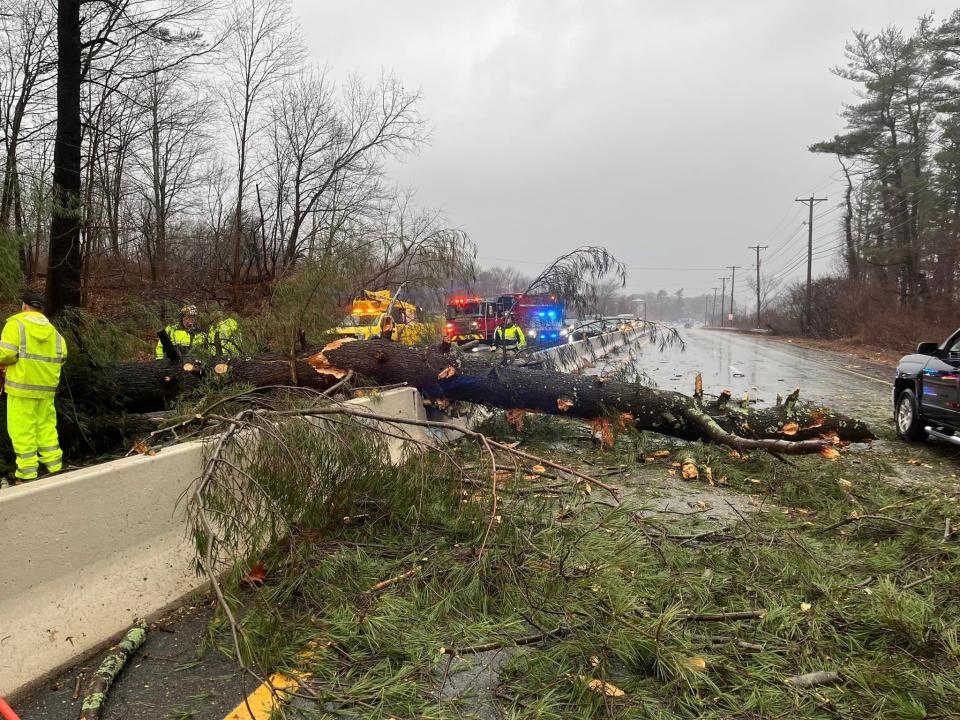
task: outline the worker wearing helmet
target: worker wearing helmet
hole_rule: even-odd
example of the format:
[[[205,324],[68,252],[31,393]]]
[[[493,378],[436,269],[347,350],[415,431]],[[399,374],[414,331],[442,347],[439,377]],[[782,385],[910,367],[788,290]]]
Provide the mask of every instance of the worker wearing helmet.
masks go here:
[[[219,315],[219,317],[215,316],[215,320],[209,330],[207,340],[209,353],[216,357],[235,355],[241,355],[240,345],[241,337],[239,325],[233,317]]]
[[[494,345],[499,346],[507,350],[518,350],[523,349],[526,345],[526,340],[525,335],[521,327],[515,323],[515,318],[511,312],[506,317],[504,324],[497,327],[494,333]]]
[[[40,293],[28,292],[22,296],[21,312],[8,318],[0,336],[0,363],[5,369],[4,388],[7,394],[7,430],[11,439],[16,459],[15,479],[19,482],[37,479],[40,462],[52,473],[62,470],[62,452],[59,445],[56,412],[54,401],[62,366],[67,356],[67,347],[64,339],[43,313],[44,301]]]
[[[205,339],[204,334],[198,326],[197,321],[198,312],[196,306],[191,304],[186,304],[180,308],[180,321],[177,325],[171,324],[166,326],[165,330],[175,348],[183,355],[193,355],[203,344]],[[162,360],[165,355],[162,344],[158,341],[155,353],[156,360]]]

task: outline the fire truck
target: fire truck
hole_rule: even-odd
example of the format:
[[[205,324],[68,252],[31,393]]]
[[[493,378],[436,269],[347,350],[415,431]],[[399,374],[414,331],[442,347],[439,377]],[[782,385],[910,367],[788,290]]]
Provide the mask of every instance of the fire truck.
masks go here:
[[[444,336],[451,342],[463,343],[475,340],[485,343],[492,341],[494,331],[498,322],[496,310],[496,303],[490,300],[478,297],[460,297],[451,298],[448,302],[446,312],[446,320],[444,328]]]
[[[541,346],[550,346],[565,342],[564,315],[564,305],[553,295],[539,294],[509,293],[487,298],[473,297],[454,297],[448,302],[444,332],[446,338],[452,342],[464,343],[475,340],[488,344],[492,344],[496,327],[501,324],[508,313],[512,313],[516,321],[524,331],[529,343]]]
[[[502,318],[511,312],[524,332],[528,341],[543,346],[557,345],[566,341],[566,332],[564,324],[564,306],[553,294],[535,294],[511,293],[498,296],[497,303],[498,315]]]

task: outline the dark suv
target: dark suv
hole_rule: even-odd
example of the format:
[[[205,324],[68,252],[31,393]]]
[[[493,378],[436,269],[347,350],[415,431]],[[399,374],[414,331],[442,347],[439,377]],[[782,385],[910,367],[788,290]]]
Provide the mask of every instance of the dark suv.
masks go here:
[[[915,353],[902,358],[897,366],[893,395],[895,424],[900,437],[911,442],[933,437],[960,445],[960,329],[944,343],[926,342],[919,344]]]

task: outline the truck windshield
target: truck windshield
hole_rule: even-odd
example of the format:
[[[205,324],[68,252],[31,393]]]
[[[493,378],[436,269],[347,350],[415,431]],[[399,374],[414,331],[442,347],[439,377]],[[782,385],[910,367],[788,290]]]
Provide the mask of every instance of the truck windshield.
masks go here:
[[[376,325],[377,317],[376,315],[347,315],[341,322],[341,327],[367,327]]]
[[[468,302],[466,303],[450,305],[447,308],[447,319],[454,319],[458,317],[463,317],[480,316],[482,312],[481,304],[477,302]]]

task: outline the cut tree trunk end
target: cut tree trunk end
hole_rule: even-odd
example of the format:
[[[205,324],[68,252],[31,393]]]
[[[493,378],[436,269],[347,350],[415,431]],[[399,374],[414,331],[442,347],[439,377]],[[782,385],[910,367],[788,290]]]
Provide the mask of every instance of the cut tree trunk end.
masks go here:
[[[507,367],[492,367],[470,358],[443,354],[434,350],[419,350],[381,340],[358,342],[336,341],[307,359],[316,372],[337,377],[350,370],[382,384],[405,383],[420,390],[426,397],[476,403],[507,409],[515,409],[587,419],[618,418],[621,423],[631,423],[636,427],[690,441],[702,440],[720,443],[741,451],[760,449],[782,454],[831,453],[833,443],[865,442],[876,438],[864,422],[797,401],[798,391],[781,407],[752,409],[724,401],[724,394],[715,402],[702,402],[680,393],[588,376],[575,376],[558,372]]]

